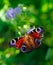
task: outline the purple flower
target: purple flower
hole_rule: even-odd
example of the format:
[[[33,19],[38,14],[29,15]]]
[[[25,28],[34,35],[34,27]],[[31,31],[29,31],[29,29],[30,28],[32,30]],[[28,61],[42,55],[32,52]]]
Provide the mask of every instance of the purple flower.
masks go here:
[[[14,9],[12,8],[10,8],[6,13],[6,17],[9,18],[14,18],[16,16],[15,13]]]
[[[22,13],[22,9],[19,7],[17,7],[14,9],[16,14],[21,14]]]

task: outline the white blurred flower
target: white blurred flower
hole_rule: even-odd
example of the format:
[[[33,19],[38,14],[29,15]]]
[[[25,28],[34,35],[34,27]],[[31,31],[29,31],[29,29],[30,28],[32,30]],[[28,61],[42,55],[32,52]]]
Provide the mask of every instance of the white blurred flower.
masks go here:
[[[23,4],[18,4],[18,7],[23,7]]]
[[[25,7],[23,7],[23,11],[26,11],[27,8]]]
[[[9,58],[10,56],[10,54],[8,52],[6,55],[6,58]]]

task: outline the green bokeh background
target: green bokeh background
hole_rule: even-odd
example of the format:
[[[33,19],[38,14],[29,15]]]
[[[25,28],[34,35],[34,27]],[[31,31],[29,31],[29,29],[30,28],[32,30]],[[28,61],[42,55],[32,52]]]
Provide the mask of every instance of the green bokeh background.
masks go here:
[[[0,0],[0,65],[53,65],[53,0]],[[44,33],[44,37],[42,41],[42,46],[41,44],[40,48],[36,49],[33,51],[29,53],[21,53],[20,50],[18,50],[14,48],[10,48],[9,45],[9,41],[13,38],[21,36],[23,36],[27,31],[29,29],[34,26],[37,27],[43,27]],[[7,10],[11,7],[13,8],[17,7],[18,4],[23,4],[22,9],[23,7],[23,11],[21,15],[17,15],[13,20],[11,19],[6,19],[5,14]]]

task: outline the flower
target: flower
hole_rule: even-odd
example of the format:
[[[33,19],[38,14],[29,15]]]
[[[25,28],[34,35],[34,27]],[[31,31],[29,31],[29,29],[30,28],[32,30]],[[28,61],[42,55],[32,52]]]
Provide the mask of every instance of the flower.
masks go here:
[[[22,13],[22,9],[19,7],[17,7],[14,9],[16,14],[21,14]]]
[[[9,18],[14,18],[16,16],[15,12],[13,8],[10,8],[6,13],[6,17]]]

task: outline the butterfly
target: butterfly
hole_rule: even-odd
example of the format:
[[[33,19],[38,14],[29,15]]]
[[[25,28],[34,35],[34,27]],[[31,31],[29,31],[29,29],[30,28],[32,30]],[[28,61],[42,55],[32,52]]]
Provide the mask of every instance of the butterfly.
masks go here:
[[[15,47],[16,49],[20,49],[21,53],[22,51],[23,53],[32,51],[34,49],[38,48],[41,44],[41,43],[43,36],[43,32],[42,28],[38,27],[40,28],[33,28],[28,31],[23,37],[20,37],[12,39],[9,43],[10,47]]]

